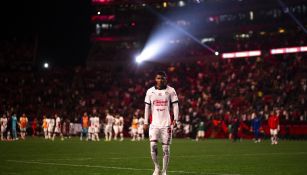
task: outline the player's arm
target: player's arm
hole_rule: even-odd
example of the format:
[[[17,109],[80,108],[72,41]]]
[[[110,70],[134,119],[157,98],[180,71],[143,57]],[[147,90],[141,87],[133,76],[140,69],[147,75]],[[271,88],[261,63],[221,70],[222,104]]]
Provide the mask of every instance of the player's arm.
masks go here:
[[[179,109],[178,98],[175,90],[173,90],[173,92],[171,94],[171,102],[173,110],[174,117],[173,126],[176,127],[177,123],[179,120]]]
[[[145,99],[144,103],[145,101],[145,105],[144,120],[144,129],[146,130],[148,129],[149,117],[151,113],[151,109],[150,111],[151,106],[149,92],[147,91]]]

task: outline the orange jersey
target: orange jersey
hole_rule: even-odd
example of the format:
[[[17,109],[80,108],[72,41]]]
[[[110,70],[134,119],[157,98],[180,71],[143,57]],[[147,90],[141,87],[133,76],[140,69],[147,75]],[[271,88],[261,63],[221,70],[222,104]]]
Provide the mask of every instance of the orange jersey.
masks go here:
[[[137,129],[138,127],[138,119],[133,119],[132,123],[132,127],[133,129]]]
[[[88,116],[83,116],[82,119],[82,128],[88,128],[89,124],[89,120]]]
[[[48,126],[47,119],[43,119],[43,128],[48,128]]]
[[[21,117],[20,120],[20,127],[22,128],[26,128],[27,122],[27,118],[25,117]]]

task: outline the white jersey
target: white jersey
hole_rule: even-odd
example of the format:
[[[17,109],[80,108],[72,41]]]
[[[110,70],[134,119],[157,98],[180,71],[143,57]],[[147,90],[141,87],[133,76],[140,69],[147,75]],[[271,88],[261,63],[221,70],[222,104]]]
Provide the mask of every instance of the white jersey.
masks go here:
[[[121,117],[119,117],[119,121],[121,123],[119,125],[123,127],[124,125],[124,119],[121,115]]]
[[[99,117],[95,116],[97,117],[94,117],[94,131],[95,133],[99,133],[100,125],[100,121]]]
[[[114,118],[114,126],[120,126],[120,119],[118,118]]]
[[[61,131],[61,121],[60,117],[57,117],[55,120],[55,131],[56,133],[60,133]]]
[[[8,121],[6,117],[2,117],[0,120],[1,126],[1,132],[4,132],[6,130]]]
[[[90,127],[93,127],[94,129],[96,122],[96,121],[95,117],[90,117],[89,121],[90,119]]]
[[[49,118],[49,122],[48,126],[49,128],[53,128],[55,124],[55,119],[51,118],[50,120]]]
[[[143,127],[144,125],[145,120],[144,119],[143,117],[142,117],[138,119],[138,127]]]
[[[99,117],[95,116],[97,117],[94,117],[94,124],[96,128],[99,128],[100,124],[100,120]]]
[[[114,122],[114,117],[113,116],[108,114],[106,117],[106,123],[107,125],[111,125],[112,126]]]
[[[56,128],[61,128],[61,121],[60,117],[57,117],[55,123],[56,121]]]
[[[164,127],[170,127],[171,123],[170,108],[171,104],[174,103],[178,102],[178,98],[175,89],[169,86],[166,86],[166,88],[161,90],[157,89],[154,86],[147,90],[145,99],[145,103],[151,106],[151,110],[152,118],[151,127],[163,128]],[[148,120],[144,122],[147,124]]]

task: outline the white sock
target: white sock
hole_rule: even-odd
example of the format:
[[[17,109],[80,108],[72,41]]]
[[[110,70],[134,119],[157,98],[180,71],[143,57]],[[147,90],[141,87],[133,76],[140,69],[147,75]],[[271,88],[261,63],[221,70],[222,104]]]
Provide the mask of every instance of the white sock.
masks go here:
[[[169,161],[170,150],[170,146],[168,145],[162,145],[163,153],[163,167],[162,171],[165,172],[166,172],[168,167]]]
[[[150,142],[151,153],[151,157],[153,161],[155,168],[155,169],[159,169],[158,157],[157,156],[158,152],[157,143],[155,142]]]

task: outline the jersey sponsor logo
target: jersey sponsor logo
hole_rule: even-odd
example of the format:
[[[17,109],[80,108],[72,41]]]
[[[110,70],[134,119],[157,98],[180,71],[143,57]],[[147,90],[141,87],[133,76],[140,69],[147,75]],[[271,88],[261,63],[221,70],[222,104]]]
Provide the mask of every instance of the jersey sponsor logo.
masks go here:
[[[154,100],[153,102],[154,106],[168,106],[168,101],[166,100]]]

